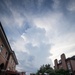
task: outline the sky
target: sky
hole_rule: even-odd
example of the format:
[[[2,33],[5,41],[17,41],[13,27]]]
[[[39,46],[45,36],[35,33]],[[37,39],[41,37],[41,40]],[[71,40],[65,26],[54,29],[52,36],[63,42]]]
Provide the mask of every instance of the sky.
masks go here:
[[[19,64],[17,67],[17,70],[20,71],[26,71],[28,73],[32,72],[36,72],[39,68],[41,65],[46,64],[51,64],[51,66],[54,66],[54,61],[56,58],[59,59],[61,54],[64,53],[66,54],[66,57],[70,57],[74,55],[75,53],[75,0],[0,0],[0,20],[2,24],[8,39],[12,49],[15,53],[17,57]]]

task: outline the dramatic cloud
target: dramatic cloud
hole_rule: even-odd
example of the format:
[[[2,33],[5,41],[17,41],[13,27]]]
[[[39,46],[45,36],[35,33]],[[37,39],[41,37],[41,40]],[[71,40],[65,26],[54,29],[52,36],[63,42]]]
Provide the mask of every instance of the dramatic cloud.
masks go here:
[[[71,56],[75,54],[75,20],[75,0],[21,0],[16,0],[16,3],[15,0],[4,0],[0,1],[0,21],[1,21],[7,36],[12,48],[15,52],[19,62],[19,65],[17,66],[17,70],[24,71],[26,71],[28,73],[32,72],[36,72],[39,67],[43,64],[45,64],[50,63],[52,67],[53,65],[54,59],[58,58],[59,60],[59,56],[63,53],[64,53],[68,56],[67,57]]]

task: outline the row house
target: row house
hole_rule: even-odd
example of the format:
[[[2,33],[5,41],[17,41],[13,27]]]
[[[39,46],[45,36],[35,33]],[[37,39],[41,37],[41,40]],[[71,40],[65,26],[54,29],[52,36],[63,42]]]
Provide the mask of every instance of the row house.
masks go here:
[[[58,61],[56,58],[54,61],[55,66],[53,67],[57,70],[58,69],[70,70],[69,71],[71,75],[75,75],[75,56],[74,56],[67,58],[66,58],[65,54],[62,54],[61,57],[62,58]]]
[[[13,50],[12,52],[12,50],[9,43],[3,28],[0,22],[0,70],[5,70],[16,71],[16,65],[18,65],[18,61],[14,52]]]

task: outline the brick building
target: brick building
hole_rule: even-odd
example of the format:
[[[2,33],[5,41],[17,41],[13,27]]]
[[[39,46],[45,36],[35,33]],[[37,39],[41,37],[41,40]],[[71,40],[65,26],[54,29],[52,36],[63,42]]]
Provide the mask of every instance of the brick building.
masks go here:
[[[65,54],[62,54],[61,57],[62,58],[58,61],[56,58],[54,61],[55,66],[53,67],[56,69],[60,69],[69,70],[69,71],[71,75],[75,75],[75,56],[69,57],[71,58],[66,58]]]
[[[16,66],[18,63],[14,52],[13,50],[11,55],[10,55],[8,63],[6,69],[8,70],[15,71]]]
[[[12,52],[12,50],[9,43],[3,28],[1,24],[0,22],[0,71],[1,69],[4,70],[16,71],[16,68],[15,70],[17,63],[18,65],[18,62],[15,54],[13,50]]]

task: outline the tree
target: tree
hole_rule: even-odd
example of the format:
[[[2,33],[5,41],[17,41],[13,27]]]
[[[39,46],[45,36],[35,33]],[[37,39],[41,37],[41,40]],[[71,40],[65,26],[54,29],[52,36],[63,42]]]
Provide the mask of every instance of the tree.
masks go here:
[[[38,74],[45,75],[45,74],[52,75],[70,75],[68,70],[61,69],[57,70],[55,70],[49,65],[51,64],[45,64],[47,65],[42,65],[38,71],[37,71],[36,75],[40,75]]]
[[[60,69],[59,70],[55,70],[56,75],[70,75],[68,70]]]
[[[46,73],[48,73],[48,74],[53,71],[53,70],[50,65],[51,64],[47,64],[42,66],[41,66],[39,70],[38,70],[36,74],[39,75],[41,73],[43,75]]]

